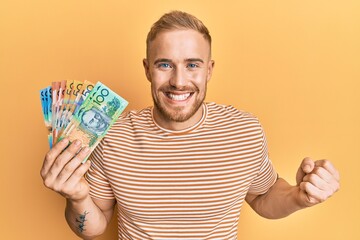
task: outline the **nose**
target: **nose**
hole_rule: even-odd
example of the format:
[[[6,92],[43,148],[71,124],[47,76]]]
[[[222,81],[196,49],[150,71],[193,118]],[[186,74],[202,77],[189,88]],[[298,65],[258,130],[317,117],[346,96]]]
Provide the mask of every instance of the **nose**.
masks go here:
[[[185,87],[187,84],[187,78],[185,70],[181,68],[175,68],[171,76],[170,81],[169,81],[171,86],[177,89],[181,89]]]

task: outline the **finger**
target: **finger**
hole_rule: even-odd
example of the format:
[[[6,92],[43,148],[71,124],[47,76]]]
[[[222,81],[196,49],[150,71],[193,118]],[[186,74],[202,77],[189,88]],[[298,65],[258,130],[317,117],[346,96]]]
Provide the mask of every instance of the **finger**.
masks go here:
[[[304,173],[309,173],[314,169],[315,163],[311,158],[307,157],[305,158],[304,158],[301,164],[301,168]]]
[[[340,183],[337,177],[329,172],[329,171],[322,167],[315,167],[313,173],[317,175],[325,181],[327,185],[329,192],[331,192],[331,194],[339,190],[340,186]]]
[[[89,185],[85,179],[84,180],[84,175],[91,165],[91,164],[90,160],[85,163],[80,165],[73,173],[70,177],[64,184],[62,187],[62,194],[66,197],[74,200],[79,199],[83,197],[85,193],[89,191]]]
[[[69,140],[66,138],[65,138],[60,141],[61,142],[56,143],[53,147],[45,156],[41,170],[41,176],[44,178],[47,174],[53,164],[55,160],[64,149],[68,146]]]
[[[81,180],[84,176],[86,172],[87,172],[91,165],[91,161],[89,160],[82,164],[73,172],[73,173],[68,179],[66,182],[66,185],[70,186],[74,186],[81,181]]]
[[[306,175],[303,180],[304,182],[308,182],[312,184],[313,186],[322,190],[325,191],[329,189],[329,183],[328,183],[318,175],[313,173]]]
[[[59,174],[57,178],[57,181],[61,184],[68,180],[68,179],[74,172],[82,163],[82,162],[87,156],[90,150],[88,147],[85,147],[73,158],[66,164]]]
[[[304,176],[312,171],[314,167],[314,162],[308,157],[307,157],[302,160],[302,161],[299,168],[298,169],[296,176],[296,181],[298,186],[303,180],[303,178]]]
[[[300,185],[300,189],[301,189],[306,192],[307,198],[308,203],[312,204],[316,204],[324,201],[328,198],[327,197],[323,191],[312,184],[313,183],[307,182],[302,182]]]
[[[51,181],[55,180],[60,172],[69,161],[76,155],[79,150],[81,146],[81,141],[77,140],[70,144],[69,147],[64,150],[57,158],[48,172],[47,177]]]
[[[334,183],[334,181],[337,181],[335,176],[333,175],[326,169],[325,168],[316,166],[312,172],[312,173],[317,175],[325,181],[330,184]]]
[[[330,174],[334,176],[337,181],[341,180],[340,179],[339,173],[332,163],[328,160],[324,159],[325,160],[319,160],[315,162],[315,165],[321,167],[325,168]]]

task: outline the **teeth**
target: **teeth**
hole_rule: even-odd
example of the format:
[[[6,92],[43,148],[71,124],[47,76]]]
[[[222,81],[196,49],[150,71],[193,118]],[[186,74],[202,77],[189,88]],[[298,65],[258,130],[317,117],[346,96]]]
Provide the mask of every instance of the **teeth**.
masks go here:
[[[190,93],[183,94],[179,95],[174,95],[176,94],[169,93],[168,96],[170,98],[173,100],[177,101],[181,101],[187,99],[190,95]]]

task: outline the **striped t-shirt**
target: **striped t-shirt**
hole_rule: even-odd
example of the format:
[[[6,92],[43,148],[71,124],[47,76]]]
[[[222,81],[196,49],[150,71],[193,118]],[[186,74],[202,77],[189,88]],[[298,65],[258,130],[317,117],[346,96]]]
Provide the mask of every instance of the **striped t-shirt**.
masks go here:
[[[180,131],[172,131],[161,127],[153,119],[151,107],[138,111],[132,111],[121,116],[91,155],[92,165],[85,177],[90,184],[91,197],[103,199],[116,199],[118,212],[118,238],[142,240],[151,239],[192,239],[236,239],[240,211],[247,193],[264,194],[276,180],[277,175],[268,157],[266,142],[263,130],[257,118],[248,113],[240,111],[231,106],[220,105],[213,103],[205,103],[202,119],[193,127]]]

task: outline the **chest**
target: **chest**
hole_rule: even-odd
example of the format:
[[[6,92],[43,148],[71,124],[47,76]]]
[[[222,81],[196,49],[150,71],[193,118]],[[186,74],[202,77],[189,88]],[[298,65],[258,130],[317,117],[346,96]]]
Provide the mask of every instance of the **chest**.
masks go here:
[[[168,139],[143,137],[135,140],[117,141],[111,142],[104,150],[104,168],[118,203],[124,211],[142,218],[153,218],[160,219],[164,217],[183,218],[209,217],[221,214],[242,203],[252,179],[256,176],[261,158],[260,149],[261,143],[256,140],[240,138],[233,136],[194,136],[190,139],[178,138]]]

